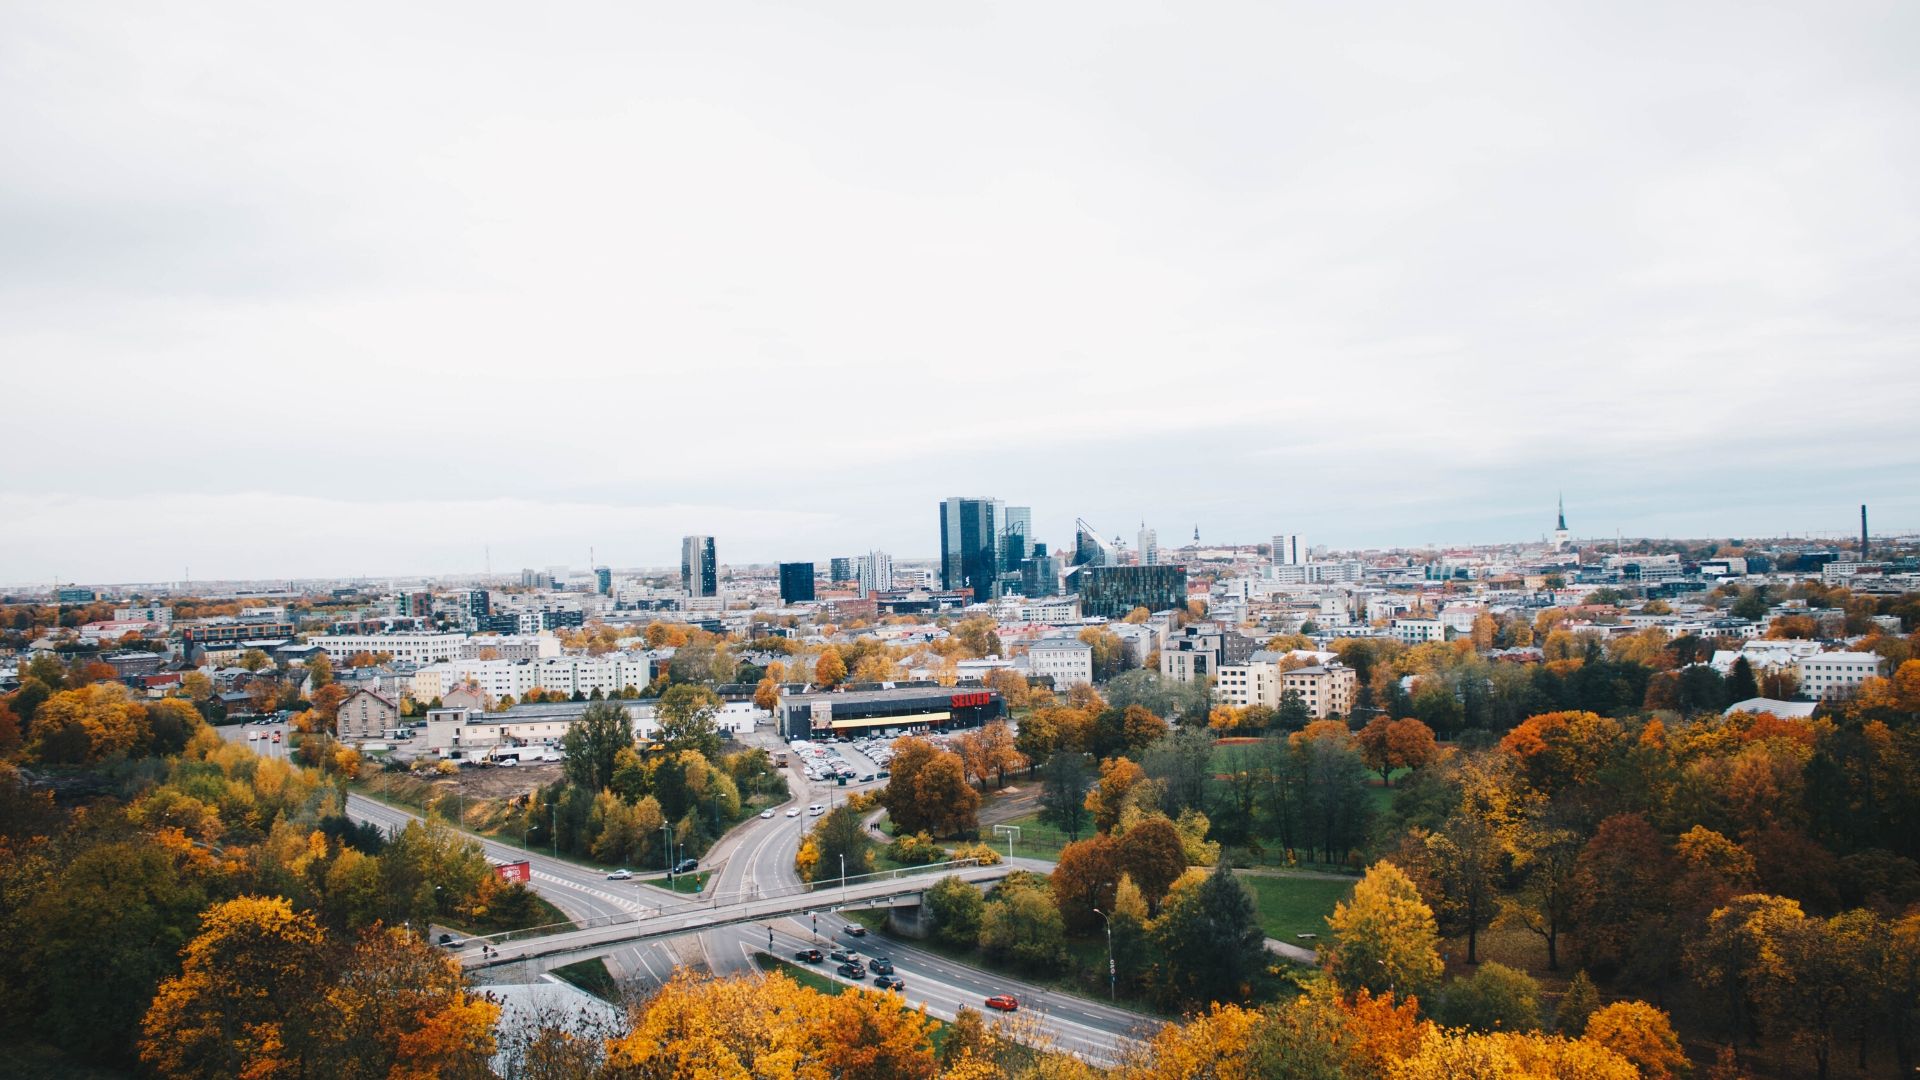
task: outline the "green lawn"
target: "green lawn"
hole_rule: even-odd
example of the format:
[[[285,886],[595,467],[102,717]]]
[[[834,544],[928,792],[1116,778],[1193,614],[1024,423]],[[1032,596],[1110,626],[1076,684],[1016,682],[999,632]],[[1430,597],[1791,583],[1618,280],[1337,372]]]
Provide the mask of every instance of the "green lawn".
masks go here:
[[[588,993],[610,1003],[618,1003],[620,996],[618,988],[603,959],[595,958],[552,969],[552,974]]]
[[[696,894],[703,891],[711,872],[703,870],[692,873],[639,879],[645,884],[683,894]]]
[[[1254,892],[1260,924],[1267,935],[1290,944],[1311,945],[1296,938],[1298,933],[1313,933],[1324,939],[1327,933],[1325,917],[1331,914],[1335,904],[1347,899],[1355,882],[1304,876],[1280,875],[1241,875],[1239,879]]]
[[[1013,855],[1019,857],[1057,861],[1060,851],[1069,841],[1068,835],[1052,825],[1042,822],[1037,812],[1002,823],[1021,829],[1013,848]],[[982,840],[1004,856],[1007,852],[1006,834],[993,832],[989,829],[983,831]],[[1087,839],[1094,831],[1090,820],[1077,839]]]

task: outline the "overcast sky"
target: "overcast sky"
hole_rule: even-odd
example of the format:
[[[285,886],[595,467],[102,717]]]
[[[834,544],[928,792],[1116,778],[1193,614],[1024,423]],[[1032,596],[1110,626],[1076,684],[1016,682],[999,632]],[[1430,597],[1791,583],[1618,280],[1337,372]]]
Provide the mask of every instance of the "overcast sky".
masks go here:
[[[1286,530],[1338,547],[1537,538],[1563,488],[1576,534],[1729,535],[1852,529],[1866,501],[1879,528],[1920,528],[1920,4],[1179,4],[77,4],[58,0],[0,8],[0,370],[9,466],[0,472],[0,582],[431,573],[555,564],[667,565],[683,532],[715,533],[722,561],[817,559],[878,546],[905,557],[935,553],[939,497],[982,493],[1033,506],[1040,540],[1069,543],[1076,514],[1130,540],[1143,516],[1163,539],[1253,540]]]

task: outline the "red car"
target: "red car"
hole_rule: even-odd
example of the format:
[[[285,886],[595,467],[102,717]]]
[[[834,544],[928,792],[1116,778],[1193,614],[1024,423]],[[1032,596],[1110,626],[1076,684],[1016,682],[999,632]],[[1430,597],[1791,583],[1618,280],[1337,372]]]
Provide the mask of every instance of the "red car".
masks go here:
[[[1018,1010],[1019,1004],[1015,996],[1002,994],[986,998],[985,1003],[987,1007],[1003,1011],[1012,1012]]]

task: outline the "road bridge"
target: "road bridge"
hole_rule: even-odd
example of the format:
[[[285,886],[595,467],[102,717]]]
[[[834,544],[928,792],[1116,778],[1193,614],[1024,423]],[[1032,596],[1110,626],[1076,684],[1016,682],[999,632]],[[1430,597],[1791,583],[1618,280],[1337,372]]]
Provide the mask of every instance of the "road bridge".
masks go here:
[[[820,910],[898,905],[923,893],[942,877],[953,876],[971,884],[982,885],[1003,879],[1014,870],[1004,865],[981,865],[969,860],[847,878],[845,886],[837,879],[761,892],[751,889],[730,895],[718,894],[703,900],[669,904],[652,911],[592,920],[582,928],[531,937],[474,938],[458,952],[462,966],[470,970],[529,963],[542,970],[598,956],[639,943],[747,923],[768,922]]]

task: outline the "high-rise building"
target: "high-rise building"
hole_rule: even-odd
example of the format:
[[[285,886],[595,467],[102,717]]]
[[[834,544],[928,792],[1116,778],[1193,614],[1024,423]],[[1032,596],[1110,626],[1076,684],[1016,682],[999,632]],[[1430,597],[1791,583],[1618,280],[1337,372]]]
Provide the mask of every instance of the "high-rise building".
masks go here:
[[[861,596],[866,597],[877,591],[891,590],[894,586],[894,578],[892,562],[889,554],[882,551],[874,551],[857,559],[857,570]]]
[[[491,607],[490,594],[487,590],[470,590],[465,595],[465,606],[470,620],[475,622],[491,614]]]
[[[1033,539],[1032,514],[1031,507],[1021,506],[1004,507],[1004,519],[1001,523],[1001,541],[998,551],[1001,569],[1018,572],[1023,562],[1032,556]]]
[[[1156,531],[1147,527],[1143,521],[1138,534],[1137,545],[1138,557],[1140,565],[1159,565],[1159,553]]]
[[[1302,565],[1309,561],[1309,553],[1303,537],[1298,534],[1276,534],[1272,541],[1272,563],[1277,566],[1287,566]]]
[[[1000,521],[1005,507],[999,500],[988,498],[951,497],[941,502],[941,587],[945,590],[971,589],[975,600],[988,600],[994,597],[999,565]]]
[[[779,564],[779,579],[780,597],[783,604],[814,601],[815,597],[815,573],[814,564],[810,562],[788,562]]]
[[[609,567],[597,567],[594,572],[597,591],[599,595],[608,596],[612,595],[612,575]]]
[[[1048,555],[1045,544],[1037,544],[1033,556],[1023,563],[1021,593],[1028,598],[1040,598],[1058,595],[1060,590],[1061,559],[1057,556]]]
[[[1151,566],[1081,566],[1076,573],[1083,617],[1123,618],[1137,607],[1145,607],[1150,613],[1183,606],[1186,601],[1186,571],[1184,566],[1162,564]]]
[[[830,559],[829,581],[840,582],[853,581],[857,579],[856,566],[856,561],[854,557],[835,557]]]
[[[712,597],[717,595],[717,559],[714,539],[710,536],[691,535],[683,538],[681,568],[682,590],[694,597]]]
[[[1102,539],[1097,530],[1083,519],[1076,519],[1076,541],[1073,566],[1094,565],[1099,566],[1112,565],[1118,560],[1115,546]]]

